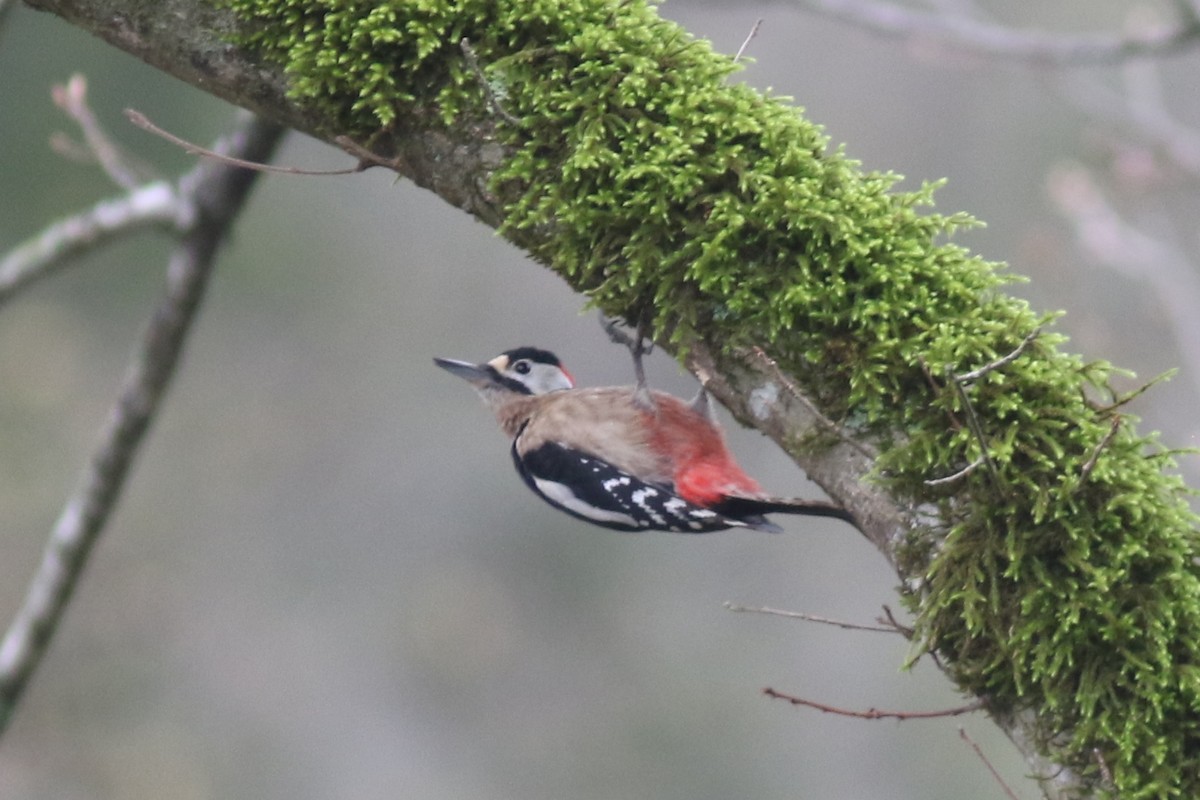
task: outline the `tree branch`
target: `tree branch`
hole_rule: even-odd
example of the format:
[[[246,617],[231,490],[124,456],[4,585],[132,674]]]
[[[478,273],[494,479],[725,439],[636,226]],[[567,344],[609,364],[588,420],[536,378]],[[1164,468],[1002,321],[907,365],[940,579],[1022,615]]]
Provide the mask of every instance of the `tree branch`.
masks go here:
[[[0,307],[19,291],[63,266],[72,258],[96,247],[150,228],[170,228],[181,224],[184,209],[174,188],[164,180],[139,187],[119,197],[103,200],[87,210],[54,223],[23,243],[16,246],[0,260]]]
[[[156,414],[174,372],[220,247],[259,173],[222,165],[205,164],[180,179],[175,202],[187,208],[187,222],[181,226],[181,240],[168,261],[165,290],[145,330],[95,451],[53,529],[40,564],[22,604],[0,644],[0,734],[6,728],[30,678],[41,661],[77,585],[92,548],[117,502],[138,447]],[[229,153],[258,162],[268,158],[285,131],[281,126],[256,118],[244,123],[225,146]]]
[[[1189,47],[1195,47],[1200,38],[1200,23],[1195,14],[1183,14],[1175,25],[1132,35],[1100,34],[1048,34],[1034,31],[1018,30],[966,18],[914,10],[896,4],[869,0],[793,0],[797,6],[880,35],[937,42],[950,48],[984,56],[1024,61],[1034,64],[1065,67],[1112,64],[1134,59],[1172,54]]]

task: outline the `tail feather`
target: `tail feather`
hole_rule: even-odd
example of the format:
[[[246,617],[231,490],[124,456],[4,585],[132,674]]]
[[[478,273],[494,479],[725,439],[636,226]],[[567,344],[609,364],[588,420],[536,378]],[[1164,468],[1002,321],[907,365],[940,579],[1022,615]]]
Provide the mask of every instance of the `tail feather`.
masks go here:
[[[847,510],[831,502],[794,498],[750,497],[731,495],[724,498],[718,503],[709,505],[710,509],[729,518],[741,520],[752,527],[764,530],[779,529],[767,520],[763,515],[771,513],[783,513],[839,519],[857,527],[857,521]]]

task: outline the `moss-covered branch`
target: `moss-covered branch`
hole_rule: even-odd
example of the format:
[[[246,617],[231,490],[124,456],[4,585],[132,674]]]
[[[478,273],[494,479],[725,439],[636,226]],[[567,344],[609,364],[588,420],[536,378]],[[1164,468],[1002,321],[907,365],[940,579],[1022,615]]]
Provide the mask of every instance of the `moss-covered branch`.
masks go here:
[[[1108,386],[1109,368],[1064,353],[1055,334],[1042,332],[1008,360],[1046,319],[1003,293],[1004,273],[946,240],[971,218],[930,213],[932,189],[897,193],[892,175],[863,172],[792,106],[727,80],[736,66],[638,0],[230,0],[223,7],[197,0],[37,0],[46,6],[208,90],[327,139],[344,134],[395,160],[398,170],[496,227],[611,313],[652,320],[658,339],[676,350],[742,419],[768,432],[835,497],[858,514],[865,532],[896,566],[922,635],[963,691],[986,700],[991,714],[1027,754],[1052,797],[1190,798],[1200,796],[1200,572],[1195,524],[1169,456],[1137,430]],[[1116,787],[1104,787],[1097,753],[1112,774]]]

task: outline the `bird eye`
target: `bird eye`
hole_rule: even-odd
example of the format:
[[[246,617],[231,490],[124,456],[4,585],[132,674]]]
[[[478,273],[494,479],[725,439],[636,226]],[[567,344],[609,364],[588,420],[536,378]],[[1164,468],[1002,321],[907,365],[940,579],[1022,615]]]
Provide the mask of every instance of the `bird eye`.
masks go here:
[[[526,360],[519,360],[512,367],[514,371],[520,374],[525,375],[529,373],[531,369],[530,363]]]

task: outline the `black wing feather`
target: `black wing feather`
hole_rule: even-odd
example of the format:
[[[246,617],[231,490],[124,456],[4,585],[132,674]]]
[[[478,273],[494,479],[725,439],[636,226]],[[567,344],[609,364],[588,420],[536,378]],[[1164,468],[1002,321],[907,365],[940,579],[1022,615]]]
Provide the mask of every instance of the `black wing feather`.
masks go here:
[[[517,469],[525,483],[537,494],[553,506],[582,520],[611,529],[626,531],[662,530],[677,532],[702,533],[737,527],[750,527],[747,523],[693,504],[678,496],[671,486],[645,482],[605,461],[589,454],[554,442],[548,442],[523,453],[519,450],[520,434],[513,442],[512,455]]]

